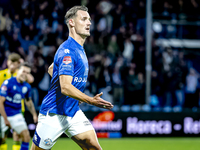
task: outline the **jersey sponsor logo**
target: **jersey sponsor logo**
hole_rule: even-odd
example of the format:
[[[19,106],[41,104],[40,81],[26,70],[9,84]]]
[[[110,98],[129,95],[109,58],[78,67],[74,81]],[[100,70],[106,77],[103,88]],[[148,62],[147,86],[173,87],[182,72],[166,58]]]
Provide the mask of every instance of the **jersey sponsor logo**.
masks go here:
[[[6,100],[11,101],[12,101],[12,98],[8,96],[6,96]]]
[[[16,90],[16,86],[13,86],[13,90]]]
[[[25,85],[22,89],[22,93],[25,94],[28,90],[28,89]]]
[[[65,49],[64,51],[67,55],[68,53],[69,55],[70,51],[69,49]]]
[[[85,77],[86,78],[79,77],[75,77],[74,80],[74,82],[87,82],[87,78]]]
[[[21,103],[22,96],[20,95],[22,94],[15,94],[13,97],[13,103]]]
[[[72,70],[72,67],[69,65],[63,65],[63,68],[66,70]]]
[[[52,140],[50,138],[48,138],[44,140],[44,144],[47,146],[53,145],[51,144],[53,143]]]
[[[63,63],[65,63],[67,65],[72,62],[71,56],[65,56],[63,59]]]

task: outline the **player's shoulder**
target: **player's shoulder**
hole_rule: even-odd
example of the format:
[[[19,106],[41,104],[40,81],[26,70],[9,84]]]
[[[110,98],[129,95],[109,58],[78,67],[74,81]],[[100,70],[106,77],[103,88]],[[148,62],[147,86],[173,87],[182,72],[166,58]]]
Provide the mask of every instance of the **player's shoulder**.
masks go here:
[[[0,70],[0,74],[7,74],[8,72],[8,68],[2,70]]]
[[[12,77],[6,80],[9,81],[10,85],[11,83],[14,84],[18,81],[17,80],[16,77]]]
[[[66,40],[66,41],[62,43],[59,47],[57,51],[57,55],[60,57],[61,55],[61,57],[67,55],[75,55],[76,53],[75,48],[69,43],[71,42],[67,42],[71,40]]]
[[[31,88],[31,85],[29,83],[25,81],[25,82],[22,84],[28,88]]]
[[[4,85],[8,86],[13,85],[14,81],[14,77],[10,77],[12,78],[7,79],[3,82],[3,86]]]

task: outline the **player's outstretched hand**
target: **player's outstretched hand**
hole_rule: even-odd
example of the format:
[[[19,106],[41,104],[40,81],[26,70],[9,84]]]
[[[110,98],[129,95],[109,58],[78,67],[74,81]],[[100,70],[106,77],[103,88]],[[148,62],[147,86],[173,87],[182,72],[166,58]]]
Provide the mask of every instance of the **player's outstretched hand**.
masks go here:
[[[113,105],[109,102],[102,99],[101,97],[103,94],[103,92],[101,92],[101,93],[96,95],[93,97],[93,101],[92,105],[102,108],[108,109],[112,109],[113,107]]]

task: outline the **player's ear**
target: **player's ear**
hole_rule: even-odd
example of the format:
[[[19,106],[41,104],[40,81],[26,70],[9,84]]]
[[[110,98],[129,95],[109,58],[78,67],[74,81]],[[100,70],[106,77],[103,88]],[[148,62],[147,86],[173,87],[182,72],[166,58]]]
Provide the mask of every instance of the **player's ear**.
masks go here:
[[[69,20],[69,25],[73,27],[75,24],[74,20],[72,19]]]

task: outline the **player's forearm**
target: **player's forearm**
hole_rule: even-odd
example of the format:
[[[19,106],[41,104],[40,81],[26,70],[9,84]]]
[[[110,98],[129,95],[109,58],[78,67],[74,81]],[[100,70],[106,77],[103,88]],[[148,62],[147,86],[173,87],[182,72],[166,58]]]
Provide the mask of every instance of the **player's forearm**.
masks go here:
[[[1,115],[4,119],[5,121],[7,119],[7,115],[5,111],[4,105],[1,101],[0,103],[0,113]]]
[[[48,71],[49,74],[52,78],[53,71],[53,67],[54,63],[53,63],[49,66]]]
[[[93,98],[85,94],[79,90],[71,84],[69,84],[67,85],[61,89],[61,93],[68,96],[80,101],[83,102],[90,104],[92,104]]]
[[[26,104],[29,111],[30,111],[33,116],[38,114],[36,112],[35,109],[34,105],[32,101],[33,100],[28,100],[30,101],[26,101]]]

